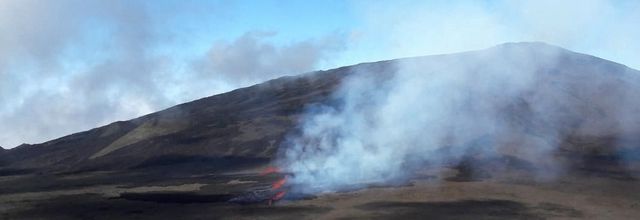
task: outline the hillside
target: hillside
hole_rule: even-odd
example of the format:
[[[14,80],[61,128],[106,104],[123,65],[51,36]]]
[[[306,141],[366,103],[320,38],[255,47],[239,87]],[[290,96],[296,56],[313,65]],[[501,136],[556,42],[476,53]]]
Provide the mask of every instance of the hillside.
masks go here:
[[[640,76],[638,72],[619,64],[540,43],[518,43],[501,45],[487,50],[448,55],[430,56],[363,64],[279,79],[182,104],[132,120],[115,122],[109,125],[74,134],[40,144],[22,145],[9,151],[0,158],[8,169],[62,171],[101,170],[124,169],[140,166],[153,166],[157,164],[175,164],[196,161],[213,163],[223,157],[271,159],[285,136],[294,126],[308,104],[328,102],[331,94],[343,78],[351,74],[393,74],[395,64],[400,62],[421,65],[449,60],[461,60],[478,66],[478,71],[492,71],[481,67],[492,67],[484,61],[508,60],[526,53],[544,54],[553,51],[561,51],[555,66],[543,66],[545,59],[537,59],[537,85],[529,92],[513,100],[509,106],[503,106],[506,121],[520,130],[542,133],[552,127],[560,127],[565,144],[588,142],[589,146],[607,148],[607,146],[592,146],[612,141],[625,140],[635,137],[615,129],[622,121],[614,115],[619,111],[617,103],[625,103],[631,94],[639,94]],[[541,98],[554,102],[553,114],[564,114],[561,121],[548,121],[553,117],[534,115],[528,103]],[[633,118],[633,123],[627,123],[632,128],[623,132],[632,133],[639,127],[637,118]],[[492,101],[490,97],[475,97],[480,100]],[[607,149],[592,149],[596,151],[612,151]],[[637,107],[627,111],[638,111]]]
[[[7,210],[6,218],[17,217],[36,218],[44,216],[65,219],[71,216],[62,211],[93,214],[75,215],[70,218],[124,218],[139,212],[162,218],[178,217],[184,208],[191,211],[186,215],[236,218],[241,215],[247,218],[264,217],[271,219],[310,217],[367,219],[375,217],[382,219],[395,217],[379,210],[397,212],[409,219],[421,216],[471,218],[459,210],[470,210],[474,217],[490,219],[497,213],[504,218],[542,219],[551,218],[625,218],[637,214],[639,195],[625,192],[638,192],[640,168],[640,105],[640,72],[613,62],[542,43],[509,43],[482,50],[452,54],[416,57],[362,64],[280,78],[252,86],[182,104],[128,121],[122,121],[38,144],[25,144],[9,150],[0,150],[0,195],[0,213]],[[415,154],[402,158],[426,168],[398,186],[378,185],[359,191],[322,195],[318,198],[295,201],[274,207],[230,205],[224,202],[242,192],[269,185],[277,177],[257,175],[261,169],[279,159],[288,139],[299,134],[305,116],[316,106],[330,106],[336,109],[346,108],[340,92],[348,89],[344,83],[356,76],[371,78],[374,90],[381,91],[399,72],[408,70],[422,72],[426,82],[437,73],[460,72],[465,80],[461,92],[456,94],[454,113],[457,117],[441,129],[466,135],[444,133],[448,138],[437,151],[445,151],[457,144],[468,146],[458,155],[463,158],[434,169]],[[556,159],[567,169],[554,174],[553,181],[539,182],[540,160]],[[419,114],[432,114],[426,109],[415,107],[405,121],[397,121],[390,124],[408,125],[419,119]],[[499,132],[486,133],[484,127],[468,128],[487,119],[500,125]],[[478,145],[494,147],[498,153],[486,158]],[[542,147],[552,153],[542,158],[533,156]],[[492,108],[491,115],[477,115],[472,110]],[[521,82],[528,83],[514,93],[511,88]],[[606,210],[612,210],[617,216],[605,216]],[[411,131],[401,127],[392,132]],[[601,206],[599,199],[610,203]],[[424,98],[416,96],[415,103]],[[568,201],[582,201],[568,205]],[[171,204],[182,204],[181,209]]]

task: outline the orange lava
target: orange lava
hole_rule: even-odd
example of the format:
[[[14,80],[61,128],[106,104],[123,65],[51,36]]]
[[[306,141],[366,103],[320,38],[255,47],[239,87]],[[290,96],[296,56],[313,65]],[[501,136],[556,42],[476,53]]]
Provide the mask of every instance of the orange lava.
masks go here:
[[[276,167],[268,167],[259,174],[261,175],[266,175],[274,173],[279,173],[280,171],[280,169]]]
[[[285,196],[286,192],[287,191],[280,191],[282,192],[279,192],[271,199],[275,201],[282,199]]]
[[[268,200],[268,205],[273,205],[273,203],[282,199],[285,195],[287,193],[286,190],[282,190],[281,188],[285,185],[287,180],[286,176],[272,184],[271,189],[272,191],[280,190]],[[281,169],[277,167],[268,167],[259,174],[261,175],[265,175],[277,173],[281,173]]]
[[[286,191],[281,191],[277,193],[270,199],[269,198],[268,205],[272,206],[274,202],[275,202],[281,199],[286,195]]]
[[[272,184],[272,190],[275,190],[281,188],[286,182],[286,178],[283,178],[279,180]]]

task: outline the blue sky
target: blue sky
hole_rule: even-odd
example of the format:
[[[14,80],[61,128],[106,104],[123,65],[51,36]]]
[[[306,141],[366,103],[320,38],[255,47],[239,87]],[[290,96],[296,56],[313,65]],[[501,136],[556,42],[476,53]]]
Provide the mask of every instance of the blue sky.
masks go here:
[[[447,53],[486,48],[500,43],[518,41],[542,41],[618,62],[636,69],[640,68],[640,27],[640,1],[573,0],[563,1],[540,0],[536,1],[305,1],[266,0],[240,1],[100,1],[61,0],[56,1],[19,0],[0,0],[0,118],[0,146],[10,148],[23,143],[36,143],[109,123],[116,120],[126,120],[183,102],[216,94],[281,76],[366,62],[412,56]]]

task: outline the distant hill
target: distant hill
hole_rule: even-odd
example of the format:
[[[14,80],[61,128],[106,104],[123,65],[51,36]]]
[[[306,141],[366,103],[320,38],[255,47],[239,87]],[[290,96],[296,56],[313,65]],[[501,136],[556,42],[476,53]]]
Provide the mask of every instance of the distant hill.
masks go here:
[[[640,94],[640,73],[623,65],[595,57],[540,43],[509,43],[483,50],[454,54],[418,57],[361,64],[271,80],[264,83],[205,98],[182,104],[128,121],[120,121],[101,127],[63,137],[40,144],[24,145],[8,150],[0,149],[0,169],[22,170],[26,172],[76,172],[92,170],[117,170],[161,166],[179,166],[183,164],[207,164],[218,167],[230,167],[256,163],[263,164],[271,160],[287,134],[295,129],[297,121],[308,105],[315,103],[332,103],[332,93],[346,76],[354,74],[368,74],[391,75],[395,73],[396,62],[432,63],[442,59],[454,59],[476,63],[481,67],[486,60],[505,62],[523,62],[516,59],[523,54],[534,54],[537,59],[528,61],[538,69],[542,80],[537,81],[537,89],[514,100],[511,105],[505,106],[504,118],[514,125],[514,131],[540,133],[552,127],[561,131],[564,150],[587,154],[609,155],[618,150],[611,146],[621,146],[620,142],[636,143],[634,132],[638,127],[637,118],[629,118],[628,128],[621,134],[619,118],[612,116],[621,110],[611,103],[623,103],[631,94]],[[545,117],[532,114],[528,104],[534,98],[546,97],[553,101],[555,96],[572,97],[570,102],[557,102],[557,114],[565,114],[564,121],[547,121]],[[551,51],[558,55],[553,65],[549,66],[543,57]],[[595,84],[585,79],[597,79],[600,83]],[[479,74],[490,69],[478,68]]]

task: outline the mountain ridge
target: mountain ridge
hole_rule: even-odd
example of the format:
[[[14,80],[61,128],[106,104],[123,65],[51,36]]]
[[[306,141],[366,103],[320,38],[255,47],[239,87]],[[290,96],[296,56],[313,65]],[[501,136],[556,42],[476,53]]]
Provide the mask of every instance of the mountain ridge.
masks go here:
[[[524,41],[520,42],[508,42],[496,45],[488,48],[475,50],[457,52],[451,53],[415,56],[404,57],[387,60],[364,62],[335,68],[326,70],[322,70],[312,71],[296,75],[283,76],[245,87],[234,89],[230,91],[200,98],[178,104],[150,113],[126,120],[120,120],[112,122],[108,124],[82,131],[76,132],[39,143],[24,143],[12,148],[4,148],[0,146],[1,149],[9,150],[21,147],[26,147],[36,145],[43,145],[47,143],[68,137],[80,133],[88,132],[95,129],[99,129],[105,127],[118,123],[137,120],[165,111],[195,102],[206,100],[229,93],[233,93],[242,90],[251,88],[274,81],[284,80],[285,79],[295,77],[302,77],[308,74],[315,74],[323,72],[338,71],[336,70],[347,68],[354,68],[361,65],[366,65],[378,63],[383,63],[394,62],[400,60],[423,59],[432,57],[456,55],[481,51],[503,47],[528,45],[526,46],[540,46],[550,48],[563,50],[564,51],[591,57],[603,61],[607,61],[625,68],[634,69],[623,64],[608,60],[588,54],[576,52],[557,46],[540,41]]]
[[[345,77],[364,72],[381,75],[392,74],[397,71],[395,63],[404,62],[435,62],[439,59],[481,59],[485,56],[501,56],[505,58],[522,53],[550,53],[559,54],[559,64],[570,63],[571,67],[542,67],[550,73],[585,71],[584,76],[598,75],[608,77],[602,73],[614,73],[625,79],[619,84],[622,95],[627,88],[638,90],[640,73],[624,65],[586,54],[578,53],[559,47],[539,42],[518,42],[501,44],[487,49],[448,54],[431,55],[363,63],[328,70],[314,71],[294,76],[286,76],[250,86],[180,104],[130,120],[113,122],[107,125],[68,135],[38,144],[24,144],[8,150],[0,150],[0,169],[36,170],[50,172],[73,172],[97,170],[128,169],[141,166],[160,165],[172,165],[191,162],[193,160],[207,163],[232,158],[241,160],[255,158],[267,162],[275,155],[285,136],[295,128],[306,107],[311,104],[331,102],[333,92],[338,88]],[[571,75],[568,79],[577,79],[580,77]],[[588,95],[577,93],[580,98]],[[537,125],[542,129],[547,125]],[[612,78],[612,83],[618,82]],[[531,119],[517,119],[526,121]]]

